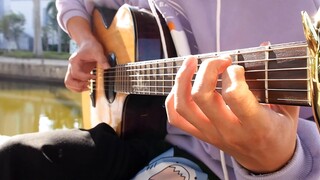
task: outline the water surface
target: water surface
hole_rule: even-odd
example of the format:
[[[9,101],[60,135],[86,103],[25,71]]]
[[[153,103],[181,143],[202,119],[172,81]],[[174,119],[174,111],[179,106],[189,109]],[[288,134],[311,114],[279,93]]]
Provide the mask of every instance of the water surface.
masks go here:
[[[0,80],[0,135],[14,135],[24,133],[43,131],[54,129],[77,128],[82,126],[81,98],[80,94],[69,91],[61,84],[49,84],[17,81],[13,80]]]

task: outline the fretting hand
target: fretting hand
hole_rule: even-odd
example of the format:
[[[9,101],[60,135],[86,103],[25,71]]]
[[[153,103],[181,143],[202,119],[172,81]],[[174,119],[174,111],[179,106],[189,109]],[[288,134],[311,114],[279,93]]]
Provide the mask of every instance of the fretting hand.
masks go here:
[[[244,76],[244,68],[236,65],[231,65],[231,61],[230,57],[225,57],[205,60],[200,66],[193,87],[191,81],[197,66],[197,60],[192,57],[187,59],[179,70],[177,74],[174,87],[166,100],[166,105],[168,117],[168,121],[175,126],[195,136],[204,141],[214,145],[234,157],[237,162],[252,172],[265,173],[276,171],[285,165],[291,158],[295,149],[298,114],[300,108],[291,106],[270,105],[258,103],[254,95],[249,89]],[[218,76],[222,72],[222,93],[215,92]]]

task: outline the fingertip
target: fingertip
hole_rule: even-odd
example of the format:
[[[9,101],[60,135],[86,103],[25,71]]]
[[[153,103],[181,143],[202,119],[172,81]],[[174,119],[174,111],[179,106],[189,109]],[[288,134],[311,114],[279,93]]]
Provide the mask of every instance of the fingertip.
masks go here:
[[[239,81],[239,80],[244,81],[245,81],[245,75],[244,77],[245,71],[245,70],[243,66],[237,65],[232,65],[228,67],[227,66],[227,71],[230,77],[232,77],[232,79]]]
[[[218,58],[222,58],[220,59],[227,61],[227,62],[229,66],[232,62],[232,58],[231,55],[227,54],[223,54]]]
[[[241,91],[245,90],[242,88],[245,88],[247,93],[248,89],[249,91],[247,83],[245,79],[245,72],[243,67],[238,65],[232,65],[228,67],[227,67],[226,71],[222,74],[222,88],[224,92],[227,92],[232,91],[230,92],[237,91],[237,93],[240,89],[241,87]]]
[[[189,66],[193,66],[197,64],[197,60],[199,60],[194,56],[190,56],[186,57],[186,58],[183,63],[184,65]]]
[[[106,57],[103,55],[101,56],[98,58],[97,59],[97,63],[102,67],[100,68],[106,69],[110,68],[110,66],[108,62]]]
[[[110,68],[110,66],[107,62],[103,62],[101,65],[102,68],[105,69],[106,69]]]

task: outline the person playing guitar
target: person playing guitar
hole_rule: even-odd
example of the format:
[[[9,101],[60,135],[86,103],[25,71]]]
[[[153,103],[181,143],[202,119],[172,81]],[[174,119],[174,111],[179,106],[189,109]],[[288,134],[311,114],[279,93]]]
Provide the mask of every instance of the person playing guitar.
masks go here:
[[[58,16],[59,24],[79,46],[78,51],[71,55],[65,81],[66,87],[75,92],[92,91],[91,112],[97,116],[90,117],[92,129],[86,130],[71,130],[17,137],[5,144],[0,151],[1,170],[7,168],[9,173],[0,176],[9,177],[19,176],[15,172],[26,172],[26,177],[33,177],[35,169],[44,169],[37,176],[42,178],[49,174],[53,177],[75,179],[82,177],[94,179],[144,179],[161,178],[236,179],[318,179],[320,175],[320,137],[316,123],[299,118],[299,105],[313,105],[315,97],[313,93],[318,84],[310,79],[317,79],[317,71],[312,70],[317,62],[318,45],[317,26],[312,26],[307,15],[303,13],[303,26],[301,22],[301,11],[305,11],[312,15],[316,14],[320,2],[311,0],[300,1],[296,0],[262,0],[258,1],[248,0],[239,1],[231,0],[189,0],[128,0],[97,1],[77,0],[57,0]],[[19,152],[27,152],[28,156],[14,156]],[[255,47],[266,40],[273,43]],[[31,162],[31,166],[18,162]],[[19,164],[20,169],[11,164]]]

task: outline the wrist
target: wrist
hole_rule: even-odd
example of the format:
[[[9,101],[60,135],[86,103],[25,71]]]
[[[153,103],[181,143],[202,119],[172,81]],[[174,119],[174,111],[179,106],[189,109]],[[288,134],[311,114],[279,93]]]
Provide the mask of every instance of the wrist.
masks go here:
[[[75,17],[70,18],[67,24],[67,29],[70,36],[77,44],[79,46],[81,46],[83,44],[90,42],[96,42],[96,39],[92,33],[91,27],[88,21],[85,19],[77,16]]]
[[[301,142],[298,136],[297,140],[296,147],[294,154],[291,159],[287,162],[285,166],[275,171],[267,173],[253,173],[249,170],[237,162],[234,158],[232,159],[235,172],[239,178],[240,179],[251,179],[254,177],[258,177],[262,179],[266,178],[267,179],[271,178],[272,179],[296,179],[296,177],[301,177],[302,179],[306,178],[306,177],[311,170],[313,165],[312,160],[312,156],[309,150],[308,150],[303,146],[302,146]]]
[[[261,153],[256,153],[258,152],[252,153],[254,157],[247,156],[241,159],[237,160],[239,164],[248,170],[250,173],[255,174],[266,174],[278,171],[279,170],[286,166],[290,161],[294,155],[296,148],[296,142],[297,142],[296,138],[290,142],[288,139],[287,144],[283,143],[277,148],[273,148],[277,146],[275,145],[271,148],[260,150]]]

